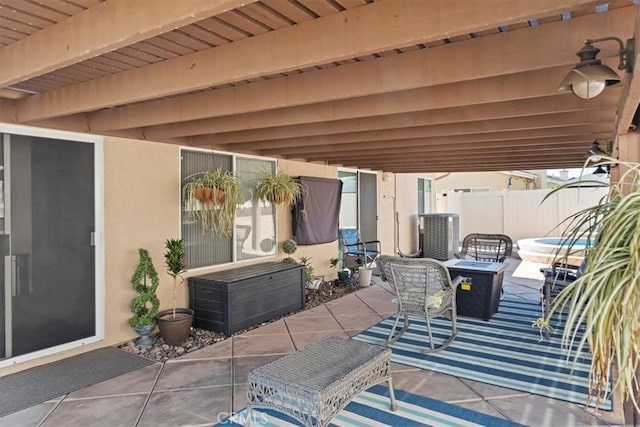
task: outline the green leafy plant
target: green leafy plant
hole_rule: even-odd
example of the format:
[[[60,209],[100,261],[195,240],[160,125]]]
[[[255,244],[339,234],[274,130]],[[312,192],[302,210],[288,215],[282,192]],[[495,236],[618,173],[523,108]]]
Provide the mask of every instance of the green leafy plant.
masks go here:
[[[297,243],[296,241],[292,239],[288,239],[283,242],[282,246],[283,252],[287,254],[288,256],[283,259],[282,262],[284,263],[293,264],[297,264],[297,261],[292,257],[291,256],[297,249]]]
[[[175,320],[176,314],[176,304],[177,288],[178,280],[181,284],[183,280],[180,274],[184,271],[186,266],[185,261],[184,245],[182,239],[168,239],[165,243],[166,251],[164,255],[166,268],[168,273],[173,279],[173,309],[172,316]]]
[[[304,265],[305,267],[305,285],[308,286],[312,284],[314,277],[314,272],[315,274],[314,267],[310,264],[311,257],[302,256],[301,258],[300,256],[300,263]]]
[[[204,233],[211,231],[216,234],[229,237],[233,235],[235,214],[237,206],[241,201],[241,186],[239,178],[232,172],[220,169],[213,172],[203,172],[195,174],[187,178],[187,182],[182,186],[183,198],[187,207],[200,222]]]
[[[156,293],[159,283],[158,275],[151,258],[147,250],[138,248],[139,260],[130,282],[132,287],[138,294],[130,303],[130,308],[133,315],[129,320],[130,327],[139,328],[155,324],[160,303]]]
[[[579,239],[587,239],[587,248],[596,243],[589,252],[587,265],[582,275],[568,286],[556,297],[546,318],[546,323],[559,310],[565,310],[566,323],[563,333],[563,342],[570,348],[576,348],[575,357],[582,351],[588,350],[592,356],[590,371],[591,390],[590,399],[597,407],[609,381],[612,365],[616,363],[618,374],[613,388],[622,394],[623,400],[629,398],[637,410],[640,410],[636,375],[640,361],[640,262],[640,164],[624,162],[603,157],[602,164],[619,165],[622,173],[618,182],[610,184],[609,194],[597,205],[580,211],[564,220],[561,224],[565,229],[566,256],[574,252],[573,247]],[[550,192],[547,198],[569,186],[564,185]],[[579,327],[585,326],[584,338],[578,339]],[[579,186],[588,181],[578,181]]]
[[[330,259],[330,267],[333,268],[337,268],[338,262],[339,264],[339,259],[336,257],[334,257]]]
[[[282,204],[291,206],[302,193],[302,185],[294,180],[291,176],[279,170],[274,172],[268,171],[262,172],[255,190],[255,195],[258,199],[267,201],[277,205]]]

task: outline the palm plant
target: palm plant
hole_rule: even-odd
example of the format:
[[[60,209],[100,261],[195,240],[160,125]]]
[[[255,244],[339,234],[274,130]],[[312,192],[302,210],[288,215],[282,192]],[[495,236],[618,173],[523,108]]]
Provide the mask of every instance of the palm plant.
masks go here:
[[[640,276],[640,164],[621,162],[611,158],[603,158],[603,164],[619,165],[623,171],[618,182],[610,184],[610,193],[595,206],[580,211],[564,220],[566,253],[559,254],[567,259],[578,239],[586,239],[588,248],[595,244],[589,252],[587,265],[582,275],[558,295],[545,319],[537,322],[537,327],[548,327],[549,321],[556,311],[566,310],[566,323],[563,333],[563,342],[570,348],[576,348],[574,358],[587,347],[592,356],[592,363],[590,368],[591,400],[595,399],[596,409],[609,383],[612,364],[617,366],[618,374],[613,388],[621,393],[623,399],[629,399],[638,411],[639,407],[638,384],[636,374],[640,365]],[[586,330],[579,340],[579,327],[584,324]],[[547,197],[567,187],[563,185],[550,193]],[[578,184],[582,185],[588,181],[579,181]]]

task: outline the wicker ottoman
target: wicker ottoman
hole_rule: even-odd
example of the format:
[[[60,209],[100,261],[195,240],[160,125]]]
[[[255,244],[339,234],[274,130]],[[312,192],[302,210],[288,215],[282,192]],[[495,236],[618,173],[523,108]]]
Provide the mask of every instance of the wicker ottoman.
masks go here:
[[[251,423],[251,412],[253,408],[272,409],[290,416],[307,426],[324,426],[359,393],[377,383],[387,382],[390,396],[390,407],[394,412],[397,408],[390,373],[390,349],[353,340],[347,340],[335,337],[327,337],[273,362],[250,371],[248,379],[246,426]]]

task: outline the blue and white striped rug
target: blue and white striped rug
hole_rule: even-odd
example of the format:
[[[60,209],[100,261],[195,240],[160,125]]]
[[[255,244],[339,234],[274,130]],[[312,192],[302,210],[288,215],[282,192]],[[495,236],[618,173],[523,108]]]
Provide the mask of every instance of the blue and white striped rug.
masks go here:
[[[522,425],[513,422],[436,400],[416,395],[396,389],[394,392],[398,405],[397,411],[393,412],[388,408],[390,403],[387,386],[377,385],[359,394],[331,421],[330,426],[401,426],[405,427],[430,426],[439,427],[466,426],[516,427]],[[252,411],[252,425],[270,427],[298,426],[300,423],[285,415],[269,410],[263,411]],[[240,425],[245,425],[247,411],[243,410],[226,420],[221,421],[219,426]]]
[[[564,322],[555,315],[552,323],[553,335],[540,342],[539,329],[532,327],[532,322],[541,315],[540,304],[511,300],[502,300],[498,311],[488,322],[478,319],[463,317],[458,318],[459,335],[447,349],[431,354],[421,354],[429,346],[425,321],[413,320],[409,329],[392,347],[392,361],[407,365],[486,383],[576,403],[583,404],[587,403],[590,358],[584,354],[574,366],[573,356],[567,361],[567,351],[561,347],[561,338]],[[354,337],[355,339],[380,345],[386,341],[395,317],[393,315]],[[451,324],[447,319],[438,318],[431,321],[436,345],[450,336]],[[612,403],[609,392],[607,398],[599,404],[601,409],[612,410]]]

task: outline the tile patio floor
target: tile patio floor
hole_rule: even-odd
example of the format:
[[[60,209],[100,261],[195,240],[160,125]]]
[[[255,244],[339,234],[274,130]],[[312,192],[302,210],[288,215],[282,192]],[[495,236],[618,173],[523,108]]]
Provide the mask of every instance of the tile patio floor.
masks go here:
[[[340,299],[267,325],[163,364],[158,363],[0,418],[0,426],[63,426],[67,427],[106,426],[208,426],[245,406],[246,380],[248,370],[269,362],[328,335],[350,337],[395,312],[388,285],[374,276],[374,284]],[[440,400],[480,412],[532,426],[623,425],[620,399],[615,399],[618,408],[613,412],[603,412],[601,418],[596,418],[578,405],[393,363],[394,388]],[[542,279],[537,266],[511,259],[505,277],[504,286],[507,297],[538,301]]]

